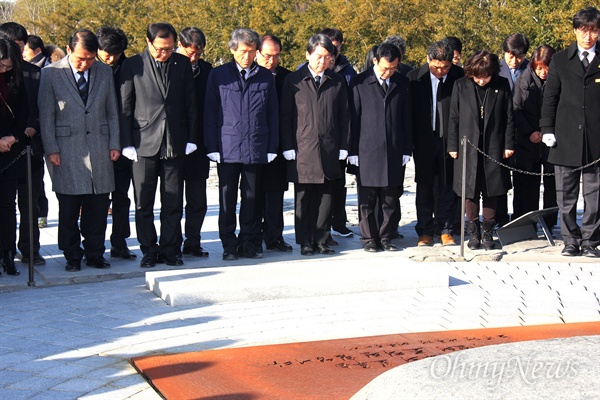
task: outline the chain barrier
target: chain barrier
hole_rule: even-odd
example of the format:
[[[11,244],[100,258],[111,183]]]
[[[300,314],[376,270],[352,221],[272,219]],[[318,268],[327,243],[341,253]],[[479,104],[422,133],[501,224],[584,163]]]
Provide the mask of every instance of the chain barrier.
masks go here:
[[[18,156],[9,163],[6,165],[1,169],[0,170],[0,175],[1,175],[13,165],[20,160],[20,158],[26,154],[28,150],[26,146]]]
[[[565,175],[577,172],[589,167],[595,164],[600,162],[600,158],[585,165],[575,168],[571,170],[558,173],[538,173],[529,171],[525,171],[505,164],[495,159],[483,151],[477,146],[472,143],[469,139],[466,139],[467,143],[472,147],[479,153],[488,159],[497,164],[514,172],[515,172],[527,175],[538,176],[546,176]]]

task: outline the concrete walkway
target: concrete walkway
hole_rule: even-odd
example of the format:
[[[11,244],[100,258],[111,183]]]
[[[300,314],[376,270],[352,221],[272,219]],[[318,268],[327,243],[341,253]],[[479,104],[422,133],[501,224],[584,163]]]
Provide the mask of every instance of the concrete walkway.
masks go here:
[[[243,288],[244,274],[251,271],[254,280],[262,282],[261,296],[232,295],[232,290],[219,291],[216,283],[208,287],[198,286],[198,292],[205,301],[192,305],[170,305],[147,288],[152,285],[137,261],[111,260],[111,269],[98,270],[84,266],[79,273],[65,273],[63,257],[56,246],[56,201],[51,192],[48,197],[51,202],[50,226],[42,231],[42,251],[49,261],[46,266],[36,268],[33,287],[29,287],[26,267],[21,264],[22,275],[18,277],[0,276],[0,399],[157,399],[161,398],[133,368],[128,361],[133,356],[233,347],[428,331],[595,321],[600,321],[600,266],[598,261],[580,257],[567,259],[559,255],[560,247],[551,247],[543,240],[517,243],[492,252],[467,252],[463,261],[458,255],[458,247],[415,248],[414,193],[409,173],[403,204],[403,240],[397,241],[403,250],[396,253],[368,254],[361,250],[358,238],[336,238],[340,243],[334,256],[301,257],[297,245],[292,254],[266,253],[264,259],[223,263],[218,238],[216,189],[209,185],[209,212],[203,231],[203,246],[211,253],[208,259],[185,258],[185,265],[172,273],[164,264],[152,270],[172,274],[219,274],[224,278],[217,283],[226,287],[228,280]],[[395,284],[383,273],[360,290],[340,291],[340,274],[379,270],[383,264],[409,272],[424,268],[434,283],[441,277],[447,277],[449,284],[415,288]],[[311,277],[321,283],[321,291],[301,296],[285,296],[286,288],[296,282],[291,271],[302,274],[302,265],[306,265]],[[572,341],[557,341],[555,345],[567,351],[573,343],[587,346],[590,365],[600,365],[598,342],[592,338]],[[293,244],[292,194],[287,192],[286,240]],[[469,398],[512,398],[500,389]],[[349,188],[348,217],[355,218],[355,190]],[[130,245],[139,255],[134,230]],[[338,274],[318,273],[319,268],[327,271],[331,266]],[[587,381],[591,391],[599,389],[595,381]],[[547,344],[528,344],[542,351]],[[403,275],[395,271],[394,281],[400,282]],[[274,270],[281,271],[278,280],[272,279]],[[552,352],[554,358],[567,353]],[[290,271],[287,287],[285,271]],[[366,398],[388,398],[371,395]]]

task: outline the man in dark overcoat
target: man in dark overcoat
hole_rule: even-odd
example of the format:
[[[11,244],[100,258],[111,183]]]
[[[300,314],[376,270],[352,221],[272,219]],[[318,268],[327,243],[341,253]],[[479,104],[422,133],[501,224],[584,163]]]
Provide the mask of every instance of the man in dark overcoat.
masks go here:
[[[391,241],[392,235],[396,228],[393,217],[394,212],[399,206],[399,189],[403,184],[405,163],[409,160],[412,149],[412,124],[410,86],[409,79],[396,72],[401,59],[401,54],[398,48],[390,43],[383,43],[378,47],[373,61],[375,65],[352,79],[350,85],[351,99],[350,103],[352,119],[351,130],[351,146],[349,162],[358,167],[357,175],[361,238],[365,251],[375,252],[382,248],[387,251],[396,251],[396,247]],[[377,221],[376,203],[382,210],[383,220]]]
[[[550,148],[548,161],[555,164],[557,201],[560,210],[561,232],[565,246],[561,253],[565,256],[575,256],[579,254],[588,257],[599,257],[600,253],[597,248],[600,243],[600,163],[595,163],[581,170],[578,168],[600,159],[600,59],[598,38],[600,31],[600,11],[593,7],[587,7],[577,12],[573,19],[573,26],[576,39],[567,49],[555,54],[550,65],[544,95],[540,124],[543,136],[542,141]],[[582,183],[584,206],[581,227],[577,224],[577,203],[579,195],[580,179]]]
[[[453,187],[453,160],[447,152],[448,122],[451,96],[455,81],[465,75],[462,68],[452,64],[454,50],[447,39],[432,44],[427,51],[427,63],[418,69],[410,71],[407,76],[411,81],[411,89],[413,120],[413,148],[415,167],[417,224],[415,228],[419,237],[417,245],[422,246],[432,246],[434,235],[438,235],[443,246],[455,244],[452,234],[455,229],[453,221],[457,202]]]
[[[350,115],[348,104],[348,92],[344,78],[328,69],[336,50],[334,44],[326,35],[318,34],[310,38],[307,47],[306,55],[308,63],[289,75],[284,82],[281,103],[281,147],[285,158],[289,161],[288,169],[290,178],[295,184],[295,224],[296,242],[301,245],[301,255],[310,256],[316,251],[322,254],[331,254],[335,252],[325,243],[329,235],[328,222],[331,210],[332,182],[337,179],[341,179],[343,172],[339,160],[346,159],[348,154]]]

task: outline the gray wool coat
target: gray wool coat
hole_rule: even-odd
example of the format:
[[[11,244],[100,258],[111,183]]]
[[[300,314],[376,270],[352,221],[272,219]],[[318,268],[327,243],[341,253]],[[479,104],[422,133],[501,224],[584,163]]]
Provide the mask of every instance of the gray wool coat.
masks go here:
[[[57,193],[71,195],[108,193],[114,190],[114,182],[113,163],[110,159],[110,150],[120,150],[118,108],[115,87],[111,68],[99,62],[95,62],[89,70],[88,100],[85,106],[80,96],[67,56],[61,60],[42,69],[38,101],[42,141],[46,155],[60,153],[61,166],[51,166],[52,190]]]

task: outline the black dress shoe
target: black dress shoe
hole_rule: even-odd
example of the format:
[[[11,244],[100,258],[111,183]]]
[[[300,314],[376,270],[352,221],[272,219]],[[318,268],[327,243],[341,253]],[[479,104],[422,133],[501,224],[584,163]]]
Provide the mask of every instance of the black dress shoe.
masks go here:
[[[81,261],[77,260],[68,260],[65,266],[65,270],[69,272],[73,272],[80,271],[81,269]]]
[[[327,254],[325,255],[333,254],[336,252],[332,249],[326,244],[317,244],[315,250],[319,252],[321,254]]]
[[[237,252],[235,251],[224,251],[223,254],[223,261],[233,261],[237,260]]]
[[[581,255],[585,257],[595,258],[596,257],[600,257],[600,253],[597,249],[592,246],[587,245],[583,245],[581,248]]]
[[[179,254],[171,255],[160,255],[160,253],[156,261],[159,263],[163,263],[170,266],[179,266],[184,265],[184,263],[180,255]]]
[[[127,247],[123,248],[119,248],[113,247],[110,252],[110,256],[113,258],[120,258],[128,260],[132,260],[137,258],[137,255],[129,250]]]
[[[182,251],[184,255],[191,255],[197,257],[208,257],[209,253],[202,248],[202,247],[198,245],[199,246],[184,246]]]
[[[396,251],[398,250],[396,246],[388,239],[382,239],[381,241],[381,245],[384,250],[387,251]]]
[[[285,241],[281,240],[277,240],[276,242],[269,244],[266,246],[267,250],[271,251],[290,252],[293,250],[292,246],[286,243]]]
[[[338,246],[339,244],[338,242],[331,237],[331,235],[326,239],[325,244],[328,246]]]
[[[150,268],[155,266],[158,260],[157,254],[153,252],[147,252],[142,258],[140,265],[141,268]]]
[[[391,237],[393,239],[404,239],[404,236],[396,230],[392,232]]]
[[[44,265],[46,264],[46,260],[41,256],[39,252],[34,252],[33,259],[33,265],[39,266]],[[29,264],[29,257],[28,255],[26,256],[22,256],[21,258],[21,262],[25,264]]]
[[[312,246],[310,245],[302,245],[301,248],[301,255],[306,256],[313,256],[314,254],[314,250]]]
[[[370,240],[364,244],[364,251],[369,252],[376,252],[380,251],[380,249],[376,241],[374,240]]]
[[[262,251],[259,251],[253,246],[246,245],[237,254],[241,257],[252,259],[256,259],[263,258],[263,254]]]
[[[89,266],[100,269],[106,269],[110,267],[110,263],[102,256],[101,256],[91,259],[86,259],[86,265]]]
[[[561,253],[561,255],[565,256],[569,256],[571,257],[579,255],[579,250],[578,246],[571,244],[569,244],[564,247]]]

